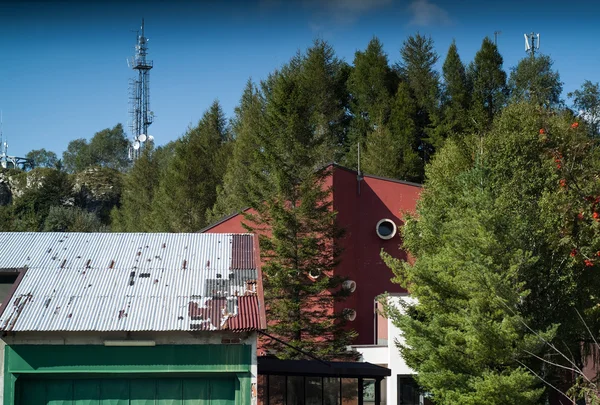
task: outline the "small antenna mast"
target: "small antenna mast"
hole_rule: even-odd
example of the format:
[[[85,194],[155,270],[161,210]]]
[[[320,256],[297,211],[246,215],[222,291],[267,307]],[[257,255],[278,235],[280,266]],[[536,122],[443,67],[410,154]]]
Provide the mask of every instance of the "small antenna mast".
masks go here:
[[[524,34],[525,42],[525,51],[530,54],[531,58],[535,58],[535,49],[539,50],[540,44],[540,35],[539,33],[535,34],[536,33],[532,32],[528,35],[529,34]]]
[[[494,31],[494,43],[497,47],[497,39],[498,35],[499,35],[503,32],[499,31]]]

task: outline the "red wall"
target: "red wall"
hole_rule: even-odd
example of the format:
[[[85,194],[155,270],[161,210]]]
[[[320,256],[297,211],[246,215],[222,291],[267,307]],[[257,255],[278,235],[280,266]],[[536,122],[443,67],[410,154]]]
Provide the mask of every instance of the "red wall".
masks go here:
[[[338,213],[337,219],[340,226],[345,229],[345,236],[338,242],[344,247],[340,263],[334,271],[357,282],[357,288],[345,302],[337,304],[336,310],[340,311],[346,308],[354,309],[357,313],[356,320],[348,324],[359,333],[356,344],[375,344],[375,319],[374,302],[376,297],[385,292],[405,292],[402,288],[390,281],[393,274],[380,258],[381,249],[400,259],[406,259],[406,254],[398,248],[402,241],[398,235],[389,240],[382,240],[377,236],[376,225],[382,218],[392,219],[399,227],[402,223],[402,211],[414,211],[421,187],[397,181],[365,176],[361,182],[359,194],[356,172],[336,166],[333,171],[333,179],[326,183],[333,186],[333,196],[334,208]],[[246,232],[242,225],[243,215],[236,215],[205,231],[211,233],[235,233]]]
[[[421,187],[385,179],[365,176],[361,182],[359,191],[356,172],[339,167],[335,169],[333,187],[334,209],[338,212],[337,221],[347,232],[341,242],[344,249],[339,266],[336,270],[337,274],[349,277],[357,283],[356,291],[344,302],[339,304],[337,309],[350,308],[357,310],[356,320],[350,324],[359,334],[356,344],[375,344],[375,315],[374,302],[376,297],[385,292],[405,292],[400,286],[391,282],[393,274],[381,259],[380,254],[382,249],[397,258],[406,260],[406,254],[398,248],[402,242],[398,234],[390,240],[381,240],[376,233],[376,225],[382,219],[386,218],[394,221],[398,227],[402,224],[402,211],[414,211]]]

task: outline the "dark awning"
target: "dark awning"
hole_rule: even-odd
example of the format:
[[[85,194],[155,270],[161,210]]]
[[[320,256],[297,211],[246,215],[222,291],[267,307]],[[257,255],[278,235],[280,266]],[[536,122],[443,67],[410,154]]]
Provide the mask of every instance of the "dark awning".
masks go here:
[[[371,378],[378,379],[392,375],[390,369],[365,362],[342,362],[334,361],[322,362],[314,360],[280,360],[274,357],[258,356],[258,375],[265,375],[299,376],[316,377],[362,378]]]

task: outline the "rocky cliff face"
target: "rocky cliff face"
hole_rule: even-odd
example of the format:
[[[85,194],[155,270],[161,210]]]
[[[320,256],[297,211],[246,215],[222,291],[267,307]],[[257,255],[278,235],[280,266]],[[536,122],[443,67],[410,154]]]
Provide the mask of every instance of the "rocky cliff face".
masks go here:
[[[72,196],[64,196],[69,205],[76,205],[98,215],[103,222],[107,221],[111,209],[119,202],[122,188],[122,174],[114,169],[96,167],[71,175],[73,185]],[[11,205],[15,199],[20,198],[27,190],[39,187],[44,184],[44,179],[48,172],[55,169],[39,168],[27,172],[11,169],[0,169],[0,206]]]
[[[86,209],[90,212],[96,213],[103,223],[108,223],[110,212],[113,207],[118,204],[121,196],[122,184],[122,174],[116,170],[105,168],[96,167],[87,169],[74,175],[73,184],[73,190],[76,205]]]

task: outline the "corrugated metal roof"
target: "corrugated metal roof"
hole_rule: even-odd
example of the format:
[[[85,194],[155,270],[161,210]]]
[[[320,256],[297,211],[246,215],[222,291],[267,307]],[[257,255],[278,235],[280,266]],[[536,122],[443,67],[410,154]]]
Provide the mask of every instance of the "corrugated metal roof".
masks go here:
[[[0,330],[15,331],[180,331],[229,329],[238,331],[261,329],[261,305],[256,292],[258,270],[254,261],[254,236],[249,234],[83,233],[0,233],[0,268],[28,268],[0,317]]]

